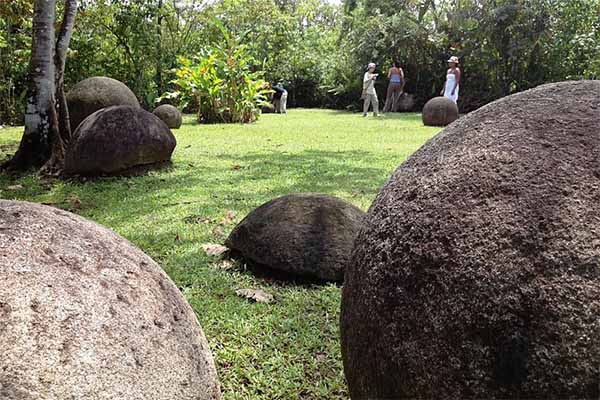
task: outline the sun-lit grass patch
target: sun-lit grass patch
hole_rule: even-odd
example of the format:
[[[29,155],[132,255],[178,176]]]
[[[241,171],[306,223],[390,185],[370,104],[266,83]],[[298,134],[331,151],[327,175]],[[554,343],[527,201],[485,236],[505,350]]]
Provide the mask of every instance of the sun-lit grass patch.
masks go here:
[[[188,116],[182,129],[175,131],[178,143],[172,168],[137,177],[100,179],[86,182],[75,180],[47,182],[32,174],[16,178],[0,175],[0,197],[46,203],[70,210],[107,226],[129,239],[160,263],[180,288],[196,312],[210,343],[216,359],[225,399],[341,399],[347,397],[342,368],[338,329],[340,288],[334,285],[314,286],[274,282],[254,277],[239,264],[230,269],[219,268],[218,261],[207,257],[202,250],[203,243],[220,243],[233,227],[225,216],[230,211],[235,212],[234,223],[239,222],[250,210],[274,197],[295,192],[321,192],[341,197],[366,210],[395,167],[439,130],[423,127],[419,114],[400,114],[377,119],[364,119],[358,114],[321,110],[292,110],[287,116],[267,114],[253,125],[198,125]],[[0,160],[15,151],[22,128],[0,129]],[[252,303],[234,293],[239,288],[260,288],[275,296],[275,302],[270,304]]]

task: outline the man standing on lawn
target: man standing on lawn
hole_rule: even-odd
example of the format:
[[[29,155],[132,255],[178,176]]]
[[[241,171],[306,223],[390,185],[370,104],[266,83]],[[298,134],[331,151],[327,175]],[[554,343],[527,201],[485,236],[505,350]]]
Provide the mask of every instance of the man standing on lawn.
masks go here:
[[[271,88],[274,92],[273,97],[274,101],[275,111],[277,113],[283,114],[287,114],[287,99],[288,93],[282,86],[278,85],[272,85]]]

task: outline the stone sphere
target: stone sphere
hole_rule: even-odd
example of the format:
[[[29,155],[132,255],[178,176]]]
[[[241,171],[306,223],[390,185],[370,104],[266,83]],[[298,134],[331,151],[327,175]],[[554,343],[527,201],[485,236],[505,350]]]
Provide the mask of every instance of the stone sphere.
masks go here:
[[[546,85],[496,101],[464,117],[435,137],[400,166],[382,189],[370,209],[350,259],[342,295],[341,333],[344,368],[352,399],[460,398],[493,399],[599,398],[600,363],[600,85],[600,81],[580,81]]]
[[[405,112],[412,111],[415,105],[415,102],[414,95],[406,93],[404,93],[399,99],[397,103],[397,111]]]
[[[138,167],[155,165],[169,161],[176,145],[176,140],[172,133],[163,121],[155,115],[142,109],[128,106],[115,106],[102,109],[89,116],[78,128],[74,133],[65,156],[65,175],[100,175],[124,173]]]
[[[181,112],[175,107],[171,105],[165,104],[158,107],[152,112],[157,116],[171,129],[178,129],[181,127],[183,120]]]
[[[265,114],[275,113],[275,108],[273,104],[266,104],[261,107],[261,111],[264,115]]]
[[[457,105],[452,101],[444,97],[437,97],[428,101],[425,105],[422,112],[422,119],[425,126],[446,126],[458,119],[459,113]]]
[[[0,200],[0,342],[0,399],[150,399],[157,400],[190,399],[215,400],[221,397],[218,379],[209,346],[195,315],[175,285],[154,261],[126,240],[109,230],[71,213],[45,206],[30,203]]]
[[[253,211],[234,229],[226,241],[226,246],[251,263],[298,277],[312,278],[325,281],[343,281],[345,269],[354,239],[362,225],[364,212],[346,201],[334,197],[319,194],[305,193],[284,196],[267,202]]]
[[[70,121],[72,131],[75,131],[79,124],[89,116],[100,109],[111,106],[126,105],[138,108],[140,107],[138,100],[132,91],[123,83],[114,79],[106,77],[90,77],[78,83],[67,93],[66,97],[69,111]]]

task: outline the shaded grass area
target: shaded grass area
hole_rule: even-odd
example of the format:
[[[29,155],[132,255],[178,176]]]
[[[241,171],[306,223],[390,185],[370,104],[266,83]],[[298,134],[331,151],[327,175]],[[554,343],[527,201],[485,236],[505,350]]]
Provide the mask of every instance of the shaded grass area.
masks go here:
[[[45,181],[32,174],[16,177],[0,175],[0,197],[46,203],[75,212],[111,228],[136,244],[159,263],[177,284],[196,312],[214,353],[225,399],[342,399],[348,397],[342,369],[338,328],[340,288],[334,285],[298,285],[255,277],[241,264],[229,269],[220,269],[220,261],[205,255],[201,246],[205,243],[221,243],[229,232],[249,211],[274,197],[295,192],[321,192],[341,197],[366,210],[383,184],[402,161],[439,130],[422,126],[420,114],[398,114],[378,119],[361,117],[357,114],[322,110],[293,110],[286,116],[269,114],[253,125],[223,125],[199,126],[188,116],[181,130],[175,131],[178,142],[171,168],[136,177],[99,179],[91,181]],[[16,151],[22,129],[0,129],[0,160]],[[234,294],[239,288],[260,288],[274,295],[277,302],[270,304],[251,303]],[[230,210],[236,214],[233,223],[224,218]]]

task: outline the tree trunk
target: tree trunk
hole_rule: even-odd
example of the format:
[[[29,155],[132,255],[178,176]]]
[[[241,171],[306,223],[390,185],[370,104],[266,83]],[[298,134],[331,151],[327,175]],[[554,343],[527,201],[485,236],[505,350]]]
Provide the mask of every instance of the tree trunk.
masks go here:
[[[49,159],[51,150],[51,139],[54,134],[58,134],[58,124],[54,100],[55,88],[55,70],[53,61],[55,42],[55,30],[54,25],[56,0],[36,0],[34,5],[33,28],[33,38],[29,77],[30,77],[30,86],[28,90],[27,107],[25,117],[25,127],[24,134],[17,152],[7,165],[10,169],[25,170],[34,167],[40,167]]]
[[[52,147],[51,152],[51,156],[42,169],[42,172],[50,174],[58,174],[64,169],[65,146],[69,143],[71,136],[71,130],[68,107],[64,90],[64,73],[66,62],[67,53],[74,26],[77,9],[77,0],[65,0],[64,13],[56,45],[56,52],[54,56],[56,92],[56,107],[58,111],[58,122],[59,130],[53,136],[51,142]]]
[[[157,88],[157,93],[160,97],[163,93],[162,63],[162,32],[163,10],[163,0],[159,0],[158,4],[157,15],[157,31],[156,66],[156,70],[155,81]]]

